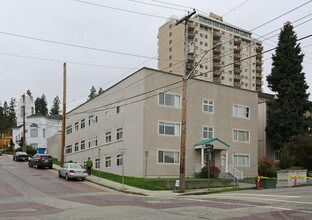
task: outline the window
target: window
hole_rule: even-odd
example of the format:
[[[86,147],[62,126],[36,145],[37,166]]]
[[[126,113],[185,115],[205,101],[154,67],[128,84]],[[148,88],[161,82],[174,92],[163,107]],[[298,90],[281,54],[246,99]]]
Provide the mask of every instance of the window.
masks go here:
[[[249,107],[245,106],[237,105],[233,105],[233,115],[234,117],[249,118]]]
[[[35,149],[39,148],[38,147],[38,143],[30,143],[29,145],[33,147]]]
[[[123,139],[123,128],[121,127],[122,128],[118,128],[116,132],[116,140],[120,140]]]
[[[67,145],[69,146],[66,146],[65,150],[65,154],[69,154],[72,153],[72,145]]]
[[[213,138],[213,127],[209,126],[203,126],[203,137],[202,135],[203,139],[208,139]]]
[[[181,99],[180,95],[177,95],[168,93],[160,92],[159,95],[159,104],[161,105],[174,107],[178,108],[181,108]]]
[[[277,149],[274,153],[274,159],[275,161],[279,161],[281,157],[281,152],[278,150]]]
[[[75,151],[76,153],[79,149],[79,143],[77,141],[75,144]]]
[[[105,113],[105,117],[106,119],[111,117],[111,109],[107,109],[106,111],[105,109],[104,115]]]
[[[79,129],[79,122],[76,122],[75,125],[75,131],[78,131]]]
[[[89,118],[89,124],[90,126],[96,123],[97,123],[97,116],[95,115],[90,115]]]
[[[82,129],[85,128],[85,119],[82,119],[80,125],[81,130]]]
[[[43,138],[47,137],[46,136],[46,131],[47,130],[43,129]]]
[[[180,153],[177,151],[164,151],[160,150],[159,152],[158,150],[158,163],[162,163],[167,164],[165,163],[172,164],[179,164]]]
[[[66,134],[68,135],[72,133],[72,125],[68,126],[66,128]]]
[[[123,155],[122,154],[118,154],[117,157],[117,166],[122,166],[123,164]]]
[[[178,123],[161,122],[160,122],[159,123],[159,134],[166,135],[180,136],[180,124]]]
[[[245,142],[249,142],[250,140],[249,141],[250,137],[249,139],[250,134],[249,136],[249,131],[238,130],[234,130],[233,133],[233,139],[234,141]]]
[[[221,166],[226,166],[226,153],[223,153],[222,151],[221,156]]]
[[[111,156],[106,156],[105,159],[105,167],[111,167]]]
[[[117,105],[119,106],[116,107],[116,113],[118,114],[123,112],[123,107],[121,103]]]
[[[250,166],[250,155],[240,154],[235,154],[234,157],[234,165],[237,166]]]
[[[208,100],[204,99],[203,102],[203,110],[204,112],[213,113],[214,111],[214,101],[210,100]]]
[[[94,147],[98,146],[97,145],[97,136],[93,136],[95,137],[91,137],[89,140],[89,148]]]
[[[30,137],[38,137],[38,129],[37,128],[33,129],[35,128],[31,128],[30,131]]]
[[[105,137],[106,143],[111,143],[111,131],[105,133]]]
[[[84,140],[82,141],[81,141],[80,145],[80,149],[83,150],[85,149],[85,140]]]
[[[95,159],[95,169],[100,169],[100,159],[98,158],[99,159]]]

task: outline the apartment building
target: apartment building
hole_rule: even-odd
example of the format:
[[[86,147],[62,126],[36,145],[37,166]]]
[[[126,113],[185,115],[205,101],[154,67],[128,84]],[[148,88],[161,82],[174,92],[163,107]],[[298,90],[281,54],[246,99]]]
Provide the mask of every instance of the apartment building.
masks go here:
[[[170,18],[164,25],[159,28],[158,41],[158,55],[159,61],[158,66],[159,70],[170,72],[181,75],[191,72],[194,67],[196,67],[193,72],[192,77],[208,81],[259,92],[262,92],[262,52],[263,48],[261,42],[251,37],[252,33],[236,26],[224,22],[222,17],[211,13],[208,16],[197,14],[190,18],[185,26],[185,22],[176,25],[177,18]]]
[[[89,157],[94,161],[95,169],[120,175],[124,172],[126,176],[144,177],[146,172],[147,177],[179,177],[180,162],[181,118],[182,90],[182,79],[181,75],[148,68],[142,68],[97,96],[67,113],[66,128],[65,161],[72,160],[78,162],[83,162]],[[257,92],[214,83],[200,79],[190,79],[188,83],[187,104],[186,158],[185,171],[186,176],[194,176],[207,162],[208,155],[203,146],[195,145],[201,141],[213,138],[217,138],[228,145],[217,141],[213,142],[214,148],[212,155],[212,164],[218,167],[224,172],[230,172],[233,167],[243,172],[245,176],[257,176],[258,146],[258,132],[257,128],[258,112],[258,96]]]

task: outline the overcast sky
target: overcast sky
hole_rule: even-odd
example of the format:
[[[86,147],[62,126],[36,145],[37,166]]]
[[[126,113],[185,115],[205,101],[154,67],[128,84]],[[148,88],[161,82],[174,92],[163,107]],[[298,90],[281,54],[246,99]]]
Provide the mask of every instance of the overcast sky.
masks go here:
[[[312,15],[312,1],[304,0],[194,0],[190,1],[182,0],[87,0],[0,0],[0,102],[9,101],[12,96],[18,100],[28,88],[35,99],[45,93],[50,108],[54,97],[58,95],[62,100],[63,90],[63,62],[67,62],[67,111],[86,101],[91,87],[95,86],[97,90],[101,87],[105,89],[144,66],[157,69],[157,40],[158,28],[165,23],[167,18],[174,16],[181,18],[194,8],[202,14],[211,12],[223,16],[224,21],[247,30],[253,30],[253,38],[258,38],[271,32],[281,28],[286,21],[294,22],[295,30],[299,38],[312,34]],[[301,41],[301,47],[305,56],[303,64],[307,82],[310,87],[308,92],[312,94],[312,37]],[[271,60],[272,52],[264,54],[263,92],[271,93],[267,87],[266,76],[271,72]],[[264,50],[271,49],[277,45],[277,31],[265,37],[272,37],[263,41]],[[307,2],[309,3],[283,16],[282,15]],[[265,25],[265,23],[279,16],[281,17]]]

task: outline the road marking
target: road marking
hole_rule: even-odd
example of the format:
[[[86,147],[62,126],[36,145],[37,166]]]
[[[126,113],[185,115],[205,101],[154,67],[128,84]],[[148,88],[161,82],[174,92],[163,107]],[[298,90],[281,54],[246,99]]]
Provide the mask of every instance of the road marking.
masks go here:
[[[253,196],[257,196],[262,197],[260,196],[267,197],[274,197],[289,198],[299,198],[303,196],[295,196],[287,195],[289,196],[285,195],[281,195],[265,194],[249,194],[245,193],[247,194],[243,193],[226,193],[223,195],[227,196],[225,195],[234,195],[232,196],[238,195]]]
[[[232,202],[215,201],[209,200],[198,199],[194,199],[188,198],[190,199],[184,198],[187,200],[193,201],[215,203],[231,205],[236,205],[248,207],[266,208],[271,209],[275,209],[289,211],[299,212],[312,214],[312,211],[304,210],[300,210],[288,208],[274,206],[266,205],[262,206],[249,204],[243,204],[236,202],[238,201]],[[312,203],[298,202],[299,203],[308,204],[312,204]],[[291,201],[286,201],[289,202]],[[261,199],[260,197],[259,199]],[[282,201],[281,199],[280,201]]]

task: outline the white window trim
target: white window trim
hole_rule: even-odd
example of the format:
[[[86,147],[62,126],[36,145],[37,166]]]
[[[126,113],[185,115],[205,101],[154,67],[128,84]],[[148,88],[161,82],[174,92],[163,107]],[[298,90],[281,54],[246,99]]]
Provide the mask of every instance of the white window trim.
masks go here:
[[[211,99],[203,98],[202,101],[201,105],[202,103],[202,112],[205,113],[210,114],[214,114],[215,106],[215,101]],[[207,102],[212,101],[213,103],[212,107],[213,105],[213,111],[212,112],[206,111],[204,111],[204,101],[209,101]]]
[[[181,135],[181,128],[182,130],[181,125],[181,123],[177,122],[169,121],[158,120],[157,127],[157,134],[161,136],[174,137],[180,137]],[[180,129],[179,128],[179,133],[178,135],[174,134],[175,135],[161,134],[159,132],[159,123],[169,123],[177,125],[179,125]]]
[[[235,167],[250,167],[250,160],[251,162],[250,154],[245,154],[236,153],[232,155],[234,156],[233,157],[232,160],[233,158],[233,163]],[[234,163],[235,159],[234,160],[235,156],[248,156],[249,158],[249,164],[247,165],[238,165]]]
[[[106,155],[105,158],[105,165],[104,163],[105,167],[106,168],[111,168],[112,166],[112,158],[114,158],[110,155]],[[108,162],[107,157],[110,157],[110,166],[106,166],[106,164],[107,160]],[[117,162],[117,161],[116,160],[116,162]]]
[[[157,149],[156,153],[157,155],[157,164],[160,165],[174,165],[172,166],[180,165],[180,152],[179,150],[167,149]],[[177,163],[165,163],[167,162],[160,163],[159,160],[159,151],[170,152],[179,153],[179,162]]]
[[[92,114],[88,116],[88,125],[91,126],[92,126],[98,122],[98,116],[96,114]],[[93,122],[93,120],[95,117],[95,122]]]
[[[124,139],[124,128],[122,127],[118,127],[117,129],[116,127],[116,141],[120,141]],[[118,130],[117,132],[118,129],[122,129],[122,138],[121,139],[117,139]]]
[[[204,127],[212,128],[212,138],[214,138],[214,126],[204,125],[202,125],[202,139],[208,139],[203,136],[204,131]]]
[[[106,131],[105,134],[105,144],[109,144],[113,142],[112,139],[112,131],[110,130],[108,131]],[[107,136],[107,132],[108,134],[110,132],[111,141],[109,142],[107,142],[107,138],[106,140]],[[117,130],[116,129],[116,131],[117,131]]]
[[[88,141],[88,148],[93,148],[98,146],[98,136],[96,135],[91,137],[90,137]],[[90,146],[90,142],[94,142],[92,141],[96,141],[96,145],[94,146]]]
[[[246,143],[250,143],[251,139],[251,134],[250,130],[246,130],[233,128],[232,131],[232,140],[233,142]],[[234,137],[234,131],[239,131],[248,132],[249,134],[249,140],[247,141],[243,141],[235,140]]]
[[[124,111],[124,106],[123,102],[118,102],[116,105],[116,114],[118,115],[123,113]],[[120,107],[120,112],[117,112],[118,107]]]
[[[81,130],[86,128],[86,119],[84,118],[83,117],[80,121],[79,125],[80,129]],[[84,127],[82,128],[81,129],[82,120],[84,120]]]
[[[122,167],[124,164],[124,155],[119,153],[116,155],[116,166],[118,167]],[[122,160],[122,164],[120,165],[118,165],[117,161],[119,160],[117,159],[121,159]],[[120,155],[122,156],[119,158],[118,157]]]
[[[181,94],[175,93],[165,92],[159,91],[158,94],[157,98],[157,102],[158,106],[166,108],[170,108],[181,109],[182,103],[182,99]],[[177,106],[172,106],[163,104],[163,105],[159,103],[159,97],[160,93],[172,95],[176,97],[177,96],[179,96],[179,104],[181,105]],[[165,100],[164,101],[165,103]]]
[[[80,122],[78,121],[77,120],[74,124],[74,132],[75,132],[79,131],[80,127]],[[78,129],[76,129],[76,124],[78,124]]]
[[[249,119],[250,119],[251,112],[250,107],[251,106],[248,106],[237,104],[234,103],[232,107],[232,116],[236,118]],[[236,115],[234,115],[234,106],[243,107],[244,108],[248,108],[249,109],[248,116],[249,117],[244,117]]]

